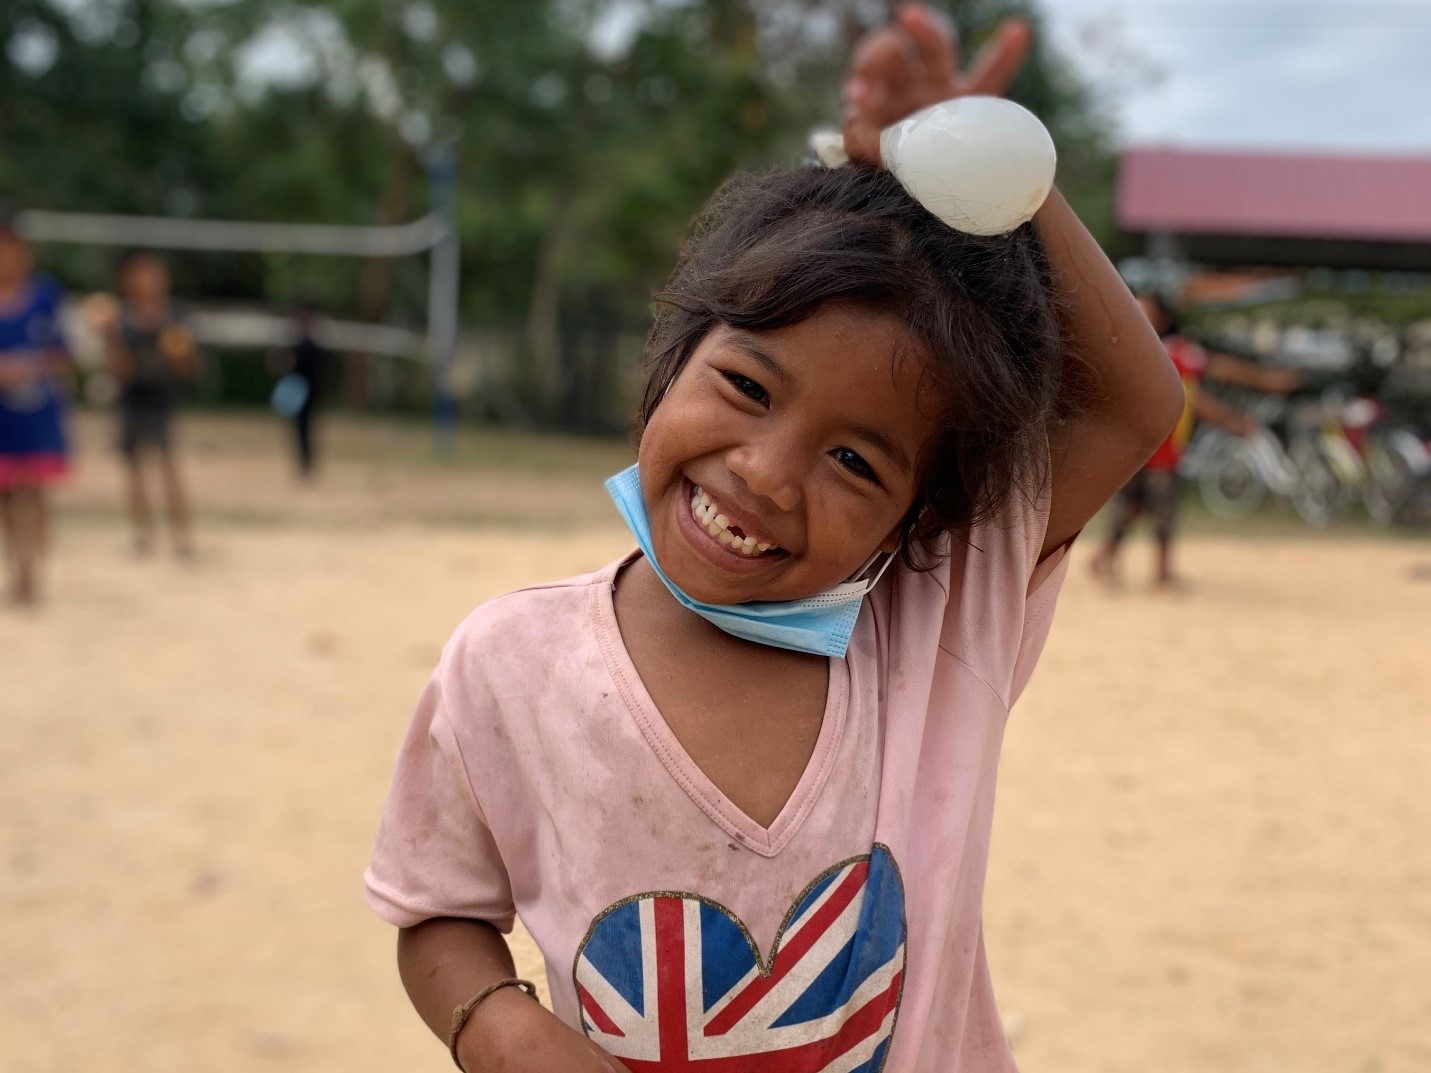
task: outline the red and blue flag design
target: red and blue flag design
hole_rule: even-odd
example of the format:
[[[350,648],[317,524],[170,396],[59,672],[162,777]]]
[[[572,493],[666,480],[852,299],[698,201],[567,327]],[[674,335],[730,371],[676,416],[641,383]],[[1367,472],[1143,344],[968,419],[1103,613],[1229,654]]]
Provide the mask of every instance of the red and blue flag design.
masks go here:
[[[575,975],[586,1034],[636,1073],[876,1073],[883,1068],[899,1004],[905,961],[905,920],[901,879],[888,849],[877,845],[870,855],[839,864],[822,875],[804,892],[777,938],[771,964],[765,969],[744,926],[726,910],[695,895],[650,894],[627,900],[599,916],[577,956]]]

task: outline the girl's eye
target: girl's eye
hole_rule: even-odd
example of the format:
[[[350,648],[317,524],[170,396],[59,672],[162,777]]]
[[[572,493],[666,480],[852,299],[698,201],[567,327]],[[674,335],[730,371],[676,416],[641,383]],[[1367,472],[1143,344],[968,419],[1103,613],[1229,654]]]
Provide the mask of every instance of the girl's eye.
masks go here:
[[[833,458],[852,473],[881,487],[883,486],[872,468],[859,454],[848,448],[835,448],[830,453]]]
[[[722,374],[728,382],[742,394],[763,406],[769,406],[769,395],[761,385],[750,379],[734,372],[726,372]]]

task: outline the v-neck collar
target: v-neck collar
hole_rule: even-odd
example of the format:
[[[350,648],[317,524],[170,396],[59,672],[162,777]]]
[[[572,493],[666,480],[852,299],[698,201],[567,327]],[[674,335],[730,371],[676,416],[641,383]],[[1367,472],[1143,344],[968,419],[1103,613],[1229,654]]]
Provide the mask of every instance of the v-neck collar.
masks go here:
[[[825,707],[815,747],[794,790],[769,828],[762,826],[732,802],[695,763],[661,715],[639,675],[620,634],[614,606],[614,586],[617,574],[640,553],[636,550],[601,573],[592,590],[592,620],[598,642],[609,671],[626,706],[645,739],[670,776],[714,823],[740,844],[763,856],[774,857],[790,842],[815,805],[835,763],[848,719],[849,675],[847,660],[830,659]]]

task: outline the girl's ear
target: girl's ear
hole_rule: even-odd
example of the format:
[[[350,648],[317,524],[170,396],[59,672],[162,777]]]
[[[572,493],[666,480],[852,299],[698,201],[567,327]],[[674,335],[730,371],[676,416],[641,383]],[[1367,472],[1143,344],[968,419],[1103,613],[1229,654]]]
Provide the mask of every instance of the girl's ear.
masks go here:
[[[902,543],[901,532],[903,528],[903,521],[893,528],[883,541],[878,546],[878,551],[887,554],[895,554],[899,549]]]
[[[916,516],[921,517],[929,509],[927,505],[918,507],[917,513],[913,508],[889,533],[879,545],[878,550],[884,553],[893,555],[899,551],[904,542],[904,528]]]

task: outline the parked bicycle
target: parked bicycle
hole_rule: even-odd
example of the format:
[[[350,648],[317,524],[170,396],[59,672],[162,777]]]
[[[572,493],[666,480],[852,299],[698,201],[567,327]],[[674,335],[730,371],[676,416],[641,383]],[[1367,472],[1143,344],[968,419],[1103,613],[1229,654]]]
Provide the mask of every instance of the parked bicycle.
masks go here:
[[[1198,431],[1184,460],[1183,473],[1196,482],[1205,507],[1217,517],[1235,521],[1251,515],[1271,496],[1286,503],[1310,526],[1322,528],[1344,517],[1361,503],[1373,521],[1385,526],[1415,519],[1431,500],[1431,448],[1412,428],[1387,420],[1383,405],[1370,395],[1350,395],[1343,385],[1324,389],[1315,397],[1261,397],[1241,405],[1262,427],[1243,438],[1212,425]]]

